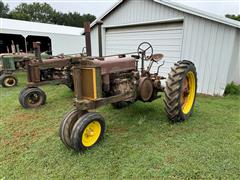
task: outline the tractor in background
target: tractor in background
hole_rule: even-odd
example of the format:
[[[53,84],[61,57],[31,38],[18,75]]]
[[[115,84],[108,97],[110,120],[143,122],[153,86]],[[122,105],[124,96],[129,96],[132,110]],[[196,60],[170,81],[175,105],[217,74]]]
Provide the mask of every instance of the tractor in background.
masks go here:
[[[18,82],[18,80],[15,74],[16,71],[18,70],[22,70],[26,69],[26,66],[29,61],[34,58],[34,56],[33,54],[23,53],[15,54],[9,53],[5,53],[7,54],[0,54],[0,84],[4,87],[8,88],[16,86]]]
[[[72,71],[72,67],[76,59],[80,59],[85,56],[86,56],[84,52],[77,54],[69,55],[65,55],[61,54],[56,56],[50,56],[46,58],[42,57],[40,51],[40,42],[34,42],[33,45],[35,56],[33,60],[29,61],[26,68],[27,72],[27,87],[22,90],[19,95],[19,101],[23,108],[35,108],[44,105],[47,97],[45,92],[38,87],[48,84],[54,84],[56,85],[63,84],[70,88],[73,92],[74,86],[73,88]]]
[[[11,50],[11,54],[9,51],[9,48],[6,49],[8,49],[8,53],[4,53],[0,54],[0,85],[1,83],[2,87],[9,88],[16,86],[17,86],[18,80],[17,76],[16,76],[15,72],[21,70],[26,70],[27,66],[30,62],[31,61],[35,59],[35,57],[34,53],[25,53],[20,51],[19,49],[19,45],[17,43],[16,46],[12,40]],[[42,52],[41,57],[43,57],[46,59],[50,57],[48,54]]]

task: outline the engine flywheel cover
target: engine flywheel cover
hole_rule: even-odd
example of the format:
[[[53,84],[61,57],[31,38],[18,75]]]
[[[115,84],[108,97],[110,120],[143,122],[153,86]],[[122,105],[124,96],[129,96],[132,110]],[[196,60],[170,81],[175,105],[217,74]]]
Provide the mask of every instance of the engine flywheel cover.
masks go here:
[[[146,77],[141,77],[139,81],[138,92],[138,98],[144,102],[146,102],[150,101],[153,94],[154,88],[153,89],[153,84],[150,78]]]

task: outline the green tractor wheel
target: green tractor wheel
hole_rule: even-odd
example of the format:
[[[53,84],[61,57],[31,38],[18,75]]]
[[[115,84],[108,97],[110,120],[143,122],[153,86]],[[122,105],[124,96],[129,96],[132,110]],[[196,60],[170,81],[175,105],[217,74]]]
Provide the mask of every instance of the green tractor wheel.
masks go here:
[[[197,76],[196,69],[193,63],[189,61],[183,60],[185,61],[180,61],[174,65],[174,66],[169,74],[168,78],[166,82],[165,93],[165,100],[164,98],[165,105],[165,109],[168,117],[170,121],[175,122],[180,122],[185,120],[189,118],[191,115],[193,111],[196,96],[197,86]]]
[[[25,108],[35,108],[45,104],[46,102],[46,96],[45,92],[38,88],[26,88],[22,90],[19,95],[19,101],[21,105]]]
[[[10,88],[16,86],[17,86],[18,81],[16,77],[13,75],[8,75],[4,74],[0,76],[0,80],[2,87]]]

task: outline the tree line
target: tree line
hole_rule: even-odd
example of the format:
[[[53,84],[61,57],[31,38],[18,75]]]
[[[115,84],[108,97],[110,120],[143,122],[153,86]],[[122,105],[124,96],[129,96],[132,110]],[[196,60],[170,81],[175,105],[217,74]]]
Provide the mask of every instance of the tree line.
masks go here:
[[[238,15],[230,14],[226,14],[225,17],[235,20],[240,21],[240,14]]]
[[[41,3],[35,2],[30,4],[24,3],[19,4],[17,7],[10,11],[8,4],[4,4],[1,0],[0,3],[0,17],[5,18],[21,20],[36,22],[45,23],[55,24],[62,25],[78,27],[82,27],[84,26],[84,22],[88,21],[92,22],[97,18],[93,15],[89,14],[81,14],[77,12],[73,12],[65,13],[58,11],[52,7],[47,3]]]

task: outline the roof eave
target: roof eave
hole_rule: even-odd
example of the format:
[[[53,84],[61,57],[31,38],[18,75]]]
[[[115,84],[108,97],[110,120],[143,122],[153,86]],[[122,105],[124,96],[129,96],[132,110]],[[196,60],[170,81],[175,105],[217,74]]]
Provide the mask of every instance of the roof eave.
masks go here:
[[[96,25],[98,21],[100,21],[112,11],[121,4],[124,0],[120,0],[116,3],[109,9],[101,16],[91,23],[91,28],[95,26]]]
[[[92,28],[96,25],[98,21],[100,21],[112,11],[121,4],[124,0],[120,0],[116,3],[110,8],[102,15],[91,23],[90,27]],[[86,33],[84,32],[81,34],[83,35]]]
[[[168,2],[161,0],[153,0],[154,2],[170,7],[178,10],[187,13],[204,18],[214,21],[231,26],[238,28],[240,28],[240,22],[239,22],[229,19],[222,17],[218,17],[220,16],[210,14],[210,13],[186,6],[175,2]]]

